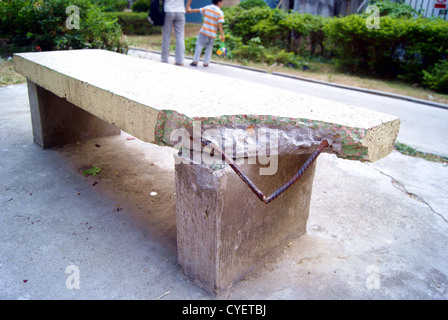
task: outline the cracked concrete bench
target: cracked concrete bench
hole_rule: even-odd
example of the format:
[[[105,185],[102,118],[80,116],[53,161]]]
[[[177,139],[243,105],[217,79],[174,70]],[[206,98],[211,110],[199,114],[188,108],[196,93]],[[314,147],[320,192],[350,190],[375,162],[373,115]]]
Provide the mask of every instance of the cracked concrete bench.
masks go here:
[[[92,138],[120,134],[120,129],[146,142],[179,148],[179,154],[175,156],[177,240],[178,244],[178,260],[184,271],[206,290],[215,294],[227,289],[291,240],[305,233],[310,203],[315,161],[311,164],[300,179],[274,201],[268,204],[262,203],[213,148],[203,147],[200,141],[210,141],[222,149],[263,192],[272,192],[290,178],[325,139],[332,146],[323,150],[343,158],[364,161],[375,161],[389,154],[393,148],[398,132],[400,121],[397,117],[330,101],[189,69],[100,50],[63,51],[15,54],[13,58],[15,70],[27,77],[34,141],[45,148]]]

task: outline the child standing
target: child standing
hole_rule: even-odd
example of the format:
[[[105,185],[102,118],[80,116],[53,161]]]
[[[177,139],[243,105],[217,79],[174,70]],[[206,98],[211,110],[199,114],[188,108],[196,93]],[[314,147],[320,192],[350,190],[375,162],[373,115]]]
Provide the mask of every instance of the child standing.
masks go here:
[[[210,61],[213,46],[217,33],[219,29],[221,41],[225,41],[225,38],[223,30],[224,14],[222,10],[223,0],[212,0],[212,4],[198,9],[192,9],[190,7],[192,0],[188,0],[186,7],[186,13],[200,13],[205,17],[197,39],[193,61],[190,66],[197,66],[202,50],[205,45],[205,53],[203,66],[207,67]]]

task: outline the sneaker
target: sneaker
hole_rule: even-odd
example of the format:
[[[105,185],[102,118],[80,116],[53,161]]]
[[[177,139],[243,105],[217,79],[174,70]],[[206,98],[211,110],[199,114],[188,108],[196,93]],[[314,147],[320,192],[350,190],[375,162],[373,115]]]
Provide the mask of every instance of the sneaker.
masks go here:
[[[196,62],[191,62],[191,64],[189,65],[196,67],[198,66],[198,63]]]
[[[203,65],[204,67],[208,67],[209,64],[208,63],[204,63]]]

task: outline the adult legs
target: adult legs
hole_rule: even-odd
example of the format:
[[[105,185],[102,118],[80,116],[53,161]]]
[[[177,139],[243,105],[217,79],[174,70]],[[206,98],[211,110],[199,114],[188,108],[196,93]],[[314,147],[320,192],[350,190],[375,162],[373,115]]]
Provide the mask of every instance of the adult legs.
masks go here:
[[[161,61],[167,63],[168,63],[169,52],[170,40],[171,32],[175,18],[175,13],[167,12],[166,11],[165,16],[164,24],[162,28],[162,44]]]
[[[185,43],[184,40],[185,18],[185,14],[183,13],[176,13],[175,15],[174,26],[176,41],[175,56],[175,60],[176,64],[182,65],[184,62]]]

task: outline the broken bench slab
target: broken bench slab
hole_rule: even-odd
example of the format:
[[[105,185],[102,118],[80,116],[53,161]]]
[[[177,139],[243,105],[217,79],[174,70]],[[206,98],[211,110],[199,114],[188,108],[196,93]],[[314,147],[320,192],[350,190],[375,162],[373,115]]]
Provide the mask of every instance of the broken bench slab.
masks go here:
[[[176,217],[178,260],[184,271],[208,292],[215,294],[226,290],[295,238],[305,233],[309,212],[314,174],[316,163],[312,162],[299,180],[269,204],[260,201],[227,163],[194,161],[195,155],[204,151],[195,147],[196,138],[208,140],[227,150],[235,148],[232,161],[244,160],[240,168],[264,193],[270,194],[299,171],[319,144],[329,142],[331,147],[324,150],[343,158],[365,161],[375,161],[389,154],[393,148],[398,133],[400,121],[397,117],[330,101],[190,69],[101,50],[74,50],[15,54],[13,60],[16,71],[27,77],[34,140],[44,148],[96,137],[117,134],[122,130],[144,141],[178,147],[190,152],[175,154]],[[260,159],[269,152],[269,169]]]
[[[171,141],[172,133],[177,129],[187,129],[191,135],[194,122],[200,121],[203,132],[212,127],[216,142],[225,141],[224,136],[230,132],[237,143],[241,138],[241,133],[274,130],[278,133],[278,149],[269,151],[274,154],[307,153],[323,139],[328,139],[333,147],[325,152],[332,152],[343,158],[365,161],[375,161],[389,154],[393,148],[399,129],[400,119],[394,116],[344,104],[222,76],[212,75],[198,71],[102,50],[89,49],[15,54],[13,60],[16,71],[32,82],[92,114],[147,142],[175,146],[177,141]],[[255,152],[266,147],[265,140],[253,138]],[[236,154],[254,156],[247,150]],[[252,139],[250,133],[245,139]]]

